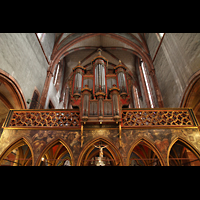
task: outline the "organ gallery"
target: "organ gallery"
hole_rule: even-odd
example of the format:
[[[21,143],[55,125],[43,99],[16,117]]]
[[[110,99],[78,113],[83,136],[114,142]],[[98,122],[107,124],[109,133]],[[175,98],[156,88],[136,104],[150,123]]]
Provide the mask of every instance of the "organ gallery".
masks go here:
[[[0,70],[0,106],[2,106],[2,118],[0,142],[0,166],[6,166],[200,166],[200,150],[199,113],[198,97],[199,85],[199,71],[192,72],[184,91],[178,96],[178,90],[173,80],[177,75],[176,83],[179,85],[184,84],[180,74],[172,76],[169,71],[174,66],[168,66],[164,57],[170,55],[168,43],[172,37],[177,39],[177,48],[179,48],[179,35],[167,34],[145,34],[141,33],[117,34],[89,33],[85,34],[49,33],[49,35],[43,34],[26,35],[36,42],[36,47],[30,47],[24,42],[23,49],[38,48],[37,59],[32,55],[35,60],[39,59],[37,69],[42,75],[42,70],[46,72],[42,83],[36,72],[27,73],[27,77],[20,78],[21,74],[14,72],[15,78],[10,75],[9,67]],[[8,35],[6,37],[15,38],[22,37],[22,35]],[[152,45],[152,41],[158,44],[154,50]],[[32,94],[23,84],[33,89]],[[168,84],[170,88],[163,90],[163,86]],[[29,76],[35,80],[29,83]],[[4,46],[4,54],[9,53]],[[199,36],[195,34],[194,41]],[[16,67],[12,67],[15,72]],[[170,86],[171,82],[175,86]],[[182,74],[186,73],[183,69]],[[24,84],[20,82],[24,80]]]

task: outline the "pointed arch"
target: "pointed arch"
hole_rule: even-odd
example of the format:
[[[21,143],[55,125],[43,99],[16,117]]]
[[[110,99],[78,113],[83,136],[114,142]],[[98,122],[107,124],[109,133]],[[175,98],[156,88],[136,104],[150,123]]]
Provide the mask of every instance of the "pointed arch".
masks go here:
[[[15,105],[10,105],[16,109],[26,109],[27,107],[26,101],[21,88],[17,81],[16,81],[14,77],[13,77],[8,73],[1,69],[0,70],[0,83],[3,83],[8,91],[12,97],[14,102],[15,102]],[[8,102],[6,103],[11,103],[7,105],[9,105],[12,103]]]
[[[143,136],[143,137],[138,138],[137,140],[133,142],[127,156],[127,160],[126,165],[129,166],[131,154],[136,146],[140,144],[142,142],[147,145],[148,148],[154,152],[155,156],[157,156],[160,162],[161,166],[164,166],[165,164],[164,160],[161,154],[154,144],[148,139],[147,138]]]
[[[199,97],[200,89],[200,70],[198,70],[189,80],[187,86],[185,88],[180,105],[180,107],[190,107],[192,108],[197,119],[199,124],[200,124],[200,95]]]
[[[189,104],[191,103],[190,100],[191,96],[194,92],[193,90],[195,89],[196,90],[195,93],[198,90],[199,86],[198,82],[200,78],[200,70],[196,71],[198,72],[194,72],[196,73],[192,75],[188,82],[187,86],[186,86],[184,91],[183,94],[179,107],[188,107],[192,106]]]
[[[170,166],[169,161],[170,154],[171,150],[175,143],[179,141],[188,147],[189,150],[193,153],[194,153],[194,154],[200,161],[200,153],[197,148],[186,139],[180,136],[178,136],[175,138],[174,139],[169,146],[167,154],[167,166]]]
[[[126,45],[133,50],[130,51],[135,55],[137,55],[140,59],[141,57],[144,63],[145,61],[146,67],[147,67],[149,72],[154,72],[154,68],[152,60],[149,54],[148,48],[146,48],[146,44],[143,37],[140,34],[140,39],[142,39],[142,43],[144,42],[144,46],[142,45],[142,47],[140,42],[139,45],[137,40],[131,40],[136,37],[134,36],[130,41],[130,36],[129,34],[129,39],[126,37],[119,34],[113,33],[84,33],[84,34],[73,36],[70,41],[67,38],[62,40],[55,49],[52,57],[52,61],[48,69],[49,73],[53,74],[54,71],[56,66],[60,60],[70,53],[70,49],[76,44],[80,42],[82,42],[89,38],[91,38],[97,36],[102,36],[111,38],[121,42]],[[152,83],[154,87],[157,92],[155,94],[158,100],[158,103],[159,107],[163,107],[162,96],[160,90],[158,86],[157,79],[154,73],[151,73],[152,79]],[[46,99],[47,88],[49,88],[50,80],[50,76],[48,76],[45,82],[44,90],[43,90],[40,101],[40,106],[44,107]],[[78,47],[74,49],[78,49],[83,47]],[[124,45],[123,44],[122,50],[124,49]]]
[[[41,160],[42,158],[52,147],[58,143],[60,143],[65,147],[69,154],[71,159],[72,166],[74,166],[74,160],[72,151],[66,142],[61,138],[56,138],[58,139],[54,139],[51,143],[46,146],[46,147],[41,153],[37,160],[36,165],[37,166],[39,166],[41,164]]]
[[[65,56],[68,49],[75,44],[81,41],[94,36],[101,35],[106,37],[110,37],[120,41],[128,45],[133,48],[136,54],[140,57],[142,57],[143,61],[146,62],[149,69],[154,69],[152,61],[149,57],[147,52],[144,51],[143,48],[134,42],[120,35],[113,33],[87,33],[74,39],[67,43],[58,50],[55,53],[52,59],[51,71],[53,72],[54,70],[55,65],[57,64],[59,60]],[[64,39],[60,44],[64,42]]]
[[[114,159],[114,160],[116,164],[117,165],[122,166],[123,164],[123,160],[120,153],[118,149],[111,141],[106,138],[102,137],[98,137],[94,139],[85,144],[85,146],[81,152],[78,159],[77,164],[77,166],[81,166],[81,164],[85,156],[87,156],[88,157],[94,148],[93,147],[94,144],[98,142],[105,142],[103,143],[108,144],[107,148],[108,150],[111,154]]]
[[[31,161],[32,159],[32,167],[34,164],[34,156],[32,147],[26,138],[22,137],[22,138],[16,140],[9,145],[3,152],[0,157],[0,166],[1,164],[6,157],[15,149],[16,149],[25,145],[27,145],[29,150],[30,150],[31,154],[31,155],[26,164],[27,165],[30,159]],[[26,154],[27,156],[27,152],[25,152]]]

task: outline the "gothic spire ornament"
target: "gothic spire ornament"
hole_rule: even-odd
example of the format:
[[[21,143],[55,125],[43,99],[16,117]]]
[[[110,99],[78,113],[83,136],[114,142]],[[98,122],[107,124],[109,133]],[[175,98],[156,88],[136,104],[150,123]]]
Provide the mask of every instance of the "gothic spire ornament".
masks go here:
[[[101,56],[101,52],[102,52],[101,48],[98,48],[97,52],[98,50],[98,55]]]

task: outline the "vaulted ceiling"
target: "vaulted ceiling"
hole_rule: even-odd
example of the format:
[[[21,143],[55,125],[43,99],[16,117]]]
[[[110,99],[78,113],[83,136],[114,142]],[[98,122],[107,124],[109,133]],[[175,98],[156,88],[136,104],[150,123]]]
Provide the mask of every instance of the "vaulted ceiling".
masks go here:
[[[97,49],[100,48],[102,49],[102,56],[108,59],[109,64],[117,65],[120,59],[124,65],[133,73],[135,69],[135,55],[141,58],[151,60],[149,52],[145,39],[145,33],[55,33],[55,43],[52,55],[52,72],[54,67],[61,59],[65,57],[67,67],[71,69],[77,65],[80,60],[82,66],[88,65],[95,56],[97,56]]]

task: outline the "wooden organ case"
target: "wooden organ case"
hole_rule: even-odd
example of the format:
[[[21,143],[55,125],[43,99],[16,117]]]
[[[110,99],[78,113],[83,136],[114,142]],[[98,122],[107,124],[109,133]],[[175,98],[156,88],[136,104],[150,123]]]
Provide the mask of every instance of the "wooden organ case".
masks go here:
[[[128,107],[130,101],[130,97],[128,89],[126,74],[126,67],[119,60],[119,65],[115,66],[112,73],[107,74],[108,62],[106,58],[101,55],[101,49],[98,50],[98,55],[91,61],[93,74],[91,73],[86,73],[86,68],[82,67],[79,63],[73,70],[73,82],[71,99],[71,103],[74,109],[75,108],[79,107],[80,113],[81,123],[86,124],[117,124],[121,121],[122,111],[122,107],[124,106]]]

